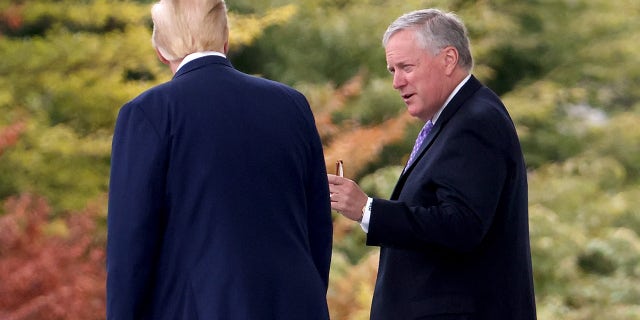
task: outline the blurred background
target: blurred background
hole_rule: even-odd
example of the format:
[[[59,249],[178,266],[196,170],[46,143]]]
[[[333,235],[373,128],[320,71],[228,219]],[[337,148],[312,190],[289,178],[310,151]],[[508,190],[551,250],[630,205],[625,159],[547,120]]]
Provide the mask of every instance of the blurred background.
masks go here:
[[[502,97],[518,128],[529,170],[530,231],[539,319],[602,319],[615,320],[640,319],[640,53],[640,2],[635,0],[435,0],[431,1],[337,0],[227,0],[231,20],[230,59],[237,69],[289,84],[308,96],[323,140],[328,171],[333,171],[335,160],[344,159],[346,176],[360,182],[369,194],[388,198],[421,125],[406,114],[403,102],[392,88],[380,39],[388,24],[405,11],[435,6],[461,15],[469,30],[476,64],[474,74]],[[170,80],[170,70],[158,62],[150,43],[150,1],[80,0],[0,0],[0,319],[105,319],[105,226],[111,138],[116,115],[123,103],[152,86]],[[365,235],[358,225],[336,214],[333,258],[328,296],[332,319],[368,319],[379,249],[364,246]]]

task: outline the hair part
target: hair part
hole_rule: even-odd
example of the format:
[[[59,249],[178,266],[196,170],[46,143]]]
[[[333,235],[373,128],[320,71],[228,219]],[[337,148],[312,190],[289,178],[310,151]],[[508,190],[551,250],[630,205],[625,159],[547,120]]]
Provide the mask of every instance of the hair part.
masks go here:
[[[228,39],[229,31],[227,17],[227,10],[224,0],[160,0],[151,7],[151,15],[153,22],[152,44],[162,55],[166,59],[170,61],[177,61],[192,53],[206,51],[222,51]]]
[[[406,13],[395,20],[387,29],[383,36],[382,42],[384,47],[386,47],[391,37],[400,31],[405,30],[415,30],[417,40],[424,49],[435,55],[448,46],[452,46],[457,49],[459,57],[458,65],[468,71],[472,70],[473,64],[473,60],[470,50],[470,43],[467,30],[461,19],[453,13],[446,13],[437,9],[424,9]]]

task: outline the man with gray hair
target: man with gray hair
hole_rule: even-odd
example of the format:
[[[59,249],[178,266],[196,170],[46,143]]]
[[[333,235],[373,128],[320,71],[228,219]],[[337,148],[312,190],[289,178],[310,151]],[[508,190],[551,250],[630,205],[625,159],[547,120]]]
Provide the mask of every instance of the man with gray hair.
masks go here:
[[[107,265],[107,320],[245,319],[270,320],[328,319],[327,292],[332,240],[332,223],[323,150],[311,110],[304,96],[288,86],[236,71],[226,57],[229,33],[225,3],[221,0],[161,0],[152,7],[153,31],[152,42],[160,60],[169,66],[174,75],[170,81],[148,90],[124,105],[119,113],[113,138],[108,218]]]
[[[398,90],[410,114],[425,123],[389,200],[368,197],[355,182],[338,176],[328,175],[332,208],[360,224],[367,235],[367,245],[380,247],[380,260],[370,319],[529,320],[536,318],[528,224],[527,171],[514,125],[505,107],[497,95],[483,85],[470,73],[473,65],[466,28],[456,15],[435,9],[427,9],[408,13],[400,17],[389,26],[383,38],[388,69],[393,77],[393,87]]]

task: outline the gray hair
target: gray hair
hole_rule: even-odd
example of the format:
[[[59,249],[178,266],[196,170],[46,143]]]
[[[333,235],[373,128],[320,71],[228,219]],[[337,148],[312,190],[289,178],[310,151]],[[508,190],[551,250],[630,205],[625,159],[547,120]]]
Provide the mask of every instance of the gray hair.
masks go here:
[[[434,55],[447,46],[452,46],[457,49],[459,56],[459,65],[467,71],[471,70],[473,66],[473,60],[470,51],[470,44],[466,27],[459,17],[453,13],[446,13],[436,9],[426,9],[409,12],[403,15],[398,18],[387,28],[382,41],[384,47],[386,47],[390,38],[398,32],[407,29],[411,29],[416,31],[417,38],[423,48],[430,51]]]

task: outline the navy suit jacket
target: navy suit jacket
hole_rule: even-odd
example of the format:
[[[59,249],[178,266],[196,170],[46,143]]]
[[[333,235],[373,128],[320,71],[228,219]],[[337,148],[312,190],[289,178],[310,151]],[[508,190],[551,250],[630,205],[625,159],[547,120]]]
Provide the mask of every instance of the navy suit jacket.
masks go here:
[[[528,227],[527,172],[515,128],[504,106],[496,95],[472,76],[445,108],[423,144],[417,159],[403,172],[389,200],[373,199],[367,244],[381,247],[378,275],[372,305],[371,319],[432,319],[517,320],[536,319]]]
[[[282,84],[240,73],[223,57],[207,56],[187,63],[175,75],[172,80],[147,91],[123,106],[118,116],[113,139],[108,218],[107,265],[107,319],[189,319],[328,319],[326,296],[331,253],[332,227],[328,187],[322,147],[310,107],[302,94]]]

